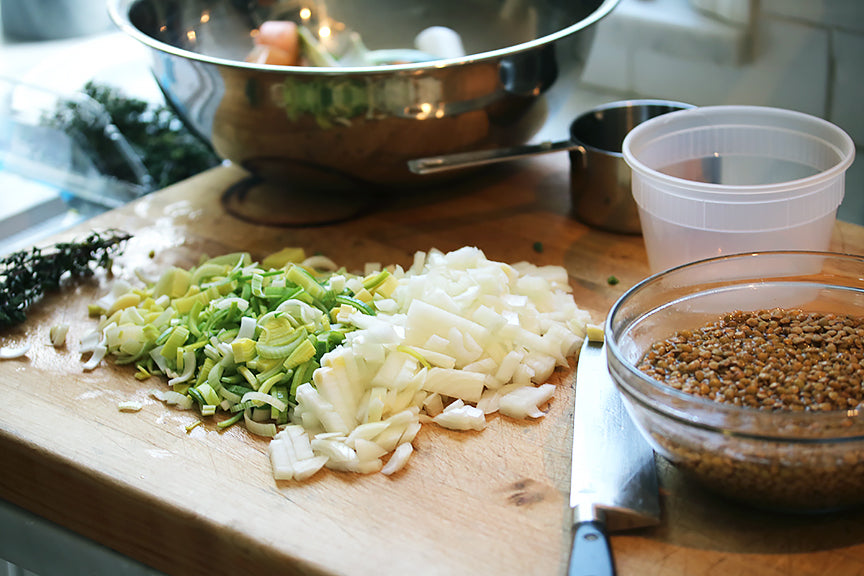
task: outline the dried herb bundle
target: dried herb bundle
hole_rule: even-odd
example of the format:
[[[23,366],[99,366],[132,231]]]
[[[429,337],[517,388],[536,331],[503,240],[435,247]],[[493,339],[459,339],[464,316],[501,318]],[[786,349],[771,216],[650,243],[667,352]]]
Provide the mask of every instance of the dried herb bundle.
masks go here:
[[[59,243],[46,250],[37,247],[13,253],[0,259],[0,327],[11,326],[25,321],[28,308],[46,293],[58,289],[66,279],[92,275],[97,267],[109,268],[112,257],[120,251],[123,243],[131,236],[118,230],[109,230],[103,233],[92,232],[85,240]]]

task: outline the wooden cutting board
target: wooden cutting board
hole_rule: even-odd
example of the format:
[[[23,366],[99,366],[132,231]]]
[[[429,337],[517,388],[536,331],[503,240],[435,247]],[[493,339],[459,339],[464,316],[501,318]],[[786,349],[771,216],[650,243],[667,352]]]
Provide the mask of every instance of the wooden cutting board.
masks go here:
[[[164,382],[134,380],[132,368],[105,363],[94,372],[82,372],[76,340],[94,327],[85,307],[108,289],[112,278],[101,274],[40,302],[23,326],[0,333],[2,344],[33,343],[27,358],[0,363],[0,496],[171,575],[258,574],[539,574],[565,574],[571,541],[568,501],[570,468],[573,368],[554,374],[558,389],[545,418],[527,423],[493,415],[483,433],[452,432],[429,425],[420,432],[408,467],[392,477],[323,472],[304,484],[272,480],[265,441],[236,426],[222,433],[209,424],[185,431],[198,416],[168,408],[147,393]],[[492,260],[562,265],[568,269],[576,301],[599,322],[617,297],[648,274],[642,237],[610,234],[588,228],[569,216],[567,158],[550,156],[507,165],[450,186],[382,198],[373,206],[358,205],[357,198],[281,198],[260,187],[241,194],[232,185],[245,180],[244,172],[223,166],[95,219],[50,241],[84,236],[90,229],[118,227],[135,235],[113,269],[118,277],[151,276],[170,265],[191,266],[202,256],[244,250],[258,258],[287,245],[325,254],[350,269],[369,261],[410,266],[414,251],[478,246]],[[664,522],[658,527],[612,538],[620,575],[864,574],[864,516],[860,512],[807,518],[781,517],[722,502],[682,480],[671,467],[660,462]],[[834,237],[835,250],[864,254],[864,228],[839,222]],[[60,321],[71,325],[68,347],[53,349],[47,330]],[[362,212],[341,223],[307,227],[271,225],[276,221],[326,220],[351,215],[356,207]],[[127,399],[143,403],[141,412],[121,414],[116,405]],[[616,286],[606,283],[612,274],[621,281]]]

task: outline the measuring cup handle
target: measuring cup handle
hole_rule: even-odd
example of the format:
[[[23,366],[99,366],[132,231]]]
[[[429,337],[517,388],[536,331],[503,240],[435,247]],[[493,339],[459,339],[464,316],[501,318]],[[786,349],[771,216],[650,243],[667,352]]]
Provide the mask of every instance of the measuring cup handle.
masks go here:
[[[571,167],[585,170],[588,166],[588,162],[587,151],[583,145],[575,145],[570,151]]]
[[[515,146],[506,148],[473,151],[418,159],[408,161],[408,166],[411,171],[417,174],[426,174],[496,163],[549,153],[572,150],[576,145],[568,140]]]

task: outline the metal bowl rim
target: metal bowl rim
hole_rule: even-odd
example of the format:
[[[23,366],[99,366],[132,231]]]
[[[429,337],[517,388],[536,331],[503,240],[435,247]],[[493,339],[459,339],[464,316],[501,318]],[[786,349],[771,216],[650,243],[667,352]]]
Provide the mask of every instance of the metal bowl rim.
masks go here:
[[[473,54],[460,58],[443,59],[425,63],[404,64],[361,67],[331,67],[291,66],[256,64],[214,57],[185,50],[160,41],[144,33],[132,24],[128,16],[130,7],[141,0],[108,0],[108,11],[111,19],[120,30],[151,48],[171,55],[212,65],[256,71],[280,73],[285,74],[338,76],[396,72],[419,72],[468,65],[481,62],[494,60],[524,52],[544,46],[571,35],[594,24],[607,15],[621,0],[603,0],[599,7],[587,17],[571,25],[546,36],[504,48]]]

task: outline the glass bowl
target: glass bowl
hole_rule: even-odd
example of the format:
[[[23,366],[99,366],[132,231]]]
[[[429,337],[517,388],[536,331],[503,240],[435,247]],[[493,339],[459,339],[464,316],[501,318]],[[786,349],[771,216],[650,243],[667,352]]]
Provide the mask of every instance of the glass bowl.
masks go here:
[[[864,318],[864,257],[826,252],[772,251],[717,257],[673,268],[644,280],[624,294],[611,309],[605,327],[610,372],[635,422],[654,449],[690,478],[727,497],[766,508],[800,512],[827,511],[864,504],[864,403],[823,411],[781,409],[765,410],[726,403],[684,392],[641,371],[637,366],[654,342],[663,341],[681,330],[694,330],[733,311],[790,310]],[[853,385],[863,386],[864,365],[853,366]],[[836,362],[837,350],[822,348],[819,353]],[[860,351],[864,328],[852,335]]]

